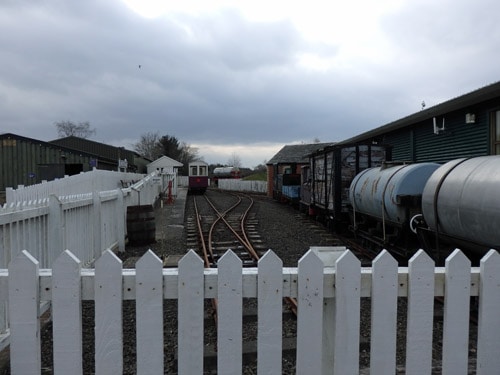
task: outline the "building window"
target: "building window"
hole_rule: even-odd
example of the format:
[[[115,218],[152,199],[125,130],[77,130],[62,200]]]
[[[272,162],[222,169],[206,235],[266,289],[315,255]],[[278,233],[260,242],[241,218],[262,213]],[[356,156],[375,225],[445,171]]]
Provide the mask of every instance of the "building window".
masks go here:
[[[492,153],[498,155],[500,155],[500,110],[497,111],[492,114],[492,138],[493,142]]]

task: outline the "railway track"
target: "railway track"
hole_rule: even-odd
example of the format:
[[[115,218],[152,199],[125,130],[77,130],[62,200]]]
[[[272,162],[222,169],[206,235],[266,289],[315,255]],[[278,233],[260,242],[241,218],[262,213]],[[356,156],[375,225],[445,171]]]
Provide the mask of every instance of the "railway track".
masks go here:
[[[258,260],[260,259],[259,249],[255,247],[250,239],[259,240],[259,236],[256,230],[256,225],[247,226],[250,211],[254,204],[254,200],[251,196],[242,194],[231,194],[234,198],[234,203],[228,207],[220,208],[216,207],[216,203],[206,195],[202,197],[193,197],[193,203],[195,212],[199,246],[206,268],[213,268],[217,266],[218,259],[229,249],[233,250],[240,258],[244,267],[257,267]],[[292,298],[285,298],[295,316],[297,312],[297,301]],[[215,319],[217,315],[217,301],[212,301]],[[216,215],[206,215],[202,214],[210,211]],[[254,218],[252,224],[256,223]],[[204,205],[204,209],[199,208]]]

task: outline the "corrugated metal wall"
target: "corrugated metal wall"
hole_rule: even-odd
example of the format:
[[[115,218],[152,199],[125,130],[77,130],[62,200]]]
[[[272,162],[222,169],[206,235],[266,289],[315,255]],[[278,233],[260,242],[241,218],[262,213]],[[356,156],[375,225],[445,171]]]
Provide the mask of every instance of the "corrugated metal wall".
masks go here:
[[[49,175],[56,177],[63,177],[65,170],[75,170],[77,169],[85,171],[90,170],[90,158],[60,148],[56,146],[48,148],[47,143],[33,141],[27,138],[20,137],[0,138],[0,191],[5,191],[6,187],[11,187],[15,188],[19,185],[30,185],[41,182],[44,176],[42,176],[46,171],[50,171]]]

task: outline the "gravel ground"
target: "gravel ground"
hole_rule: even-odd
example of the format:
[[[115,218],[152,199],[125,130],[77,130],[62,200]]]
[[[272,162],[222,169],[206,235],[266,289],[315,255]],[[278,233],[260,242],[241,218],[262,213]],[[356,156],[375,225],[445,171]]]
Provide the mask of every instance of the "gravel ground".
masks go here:
[[[253,211],[258,221],[258,231],[265,247],[274,251],[283,261],[285,267],[296,267],[298,259],[312,246],[332,246],[334,239],[321,226],[307,219],[291,206],[280,203],[260,195],[256,200]],[[175,300],[166,300],[164,308],[165,374],[177,374],[177,306]],[[120,254],[126,268],[133,267],[134,261],[150,248],[159,256],[183,254],[187,251],[185,231],[180,234],[147,246],[128,246],[125,254]],[[124,325],[124,374],[135,374],[135,302],[126,300],[123,307]],[[94,374],[94,339],[93,302],[83,302],[84,330],[84,374]],[[369,355],[370,299],[362,299],[361,304],[361,332],[360,363],[361,373],[368,373]],[[398,369],[397,373],[404,373],[406,314],[406,299],[400,298],[398,308],[398,352],[397,357]],[[51,373],[52,365],[51,326],[49,322],[42,333],[43,349],[43,366],[47,373]],[[436,318],[434,351],[435,359],[435,374],[440,373],[439,364],[441,328],[442,322]],[[295,374],[294,355],[286,355],[283,360],[283,374]],[[206,319],[206,331],[205,344],[215,342],[216,331],[211,319]],[[165,211],[156,210],[157,230],[165,226]],[[284,327],[284,337],[295,337],[296,325],[286,323]],[[256,373],[254,360],[242,370],[244,374]],[[185,210],[186,221],[193,213],[188,200]],[[245,330],[255,330],[255,324],[247,324]],[[255,337],[255,331],[244,333],[250,337]],[[207,367],[206,374],[217,373]],[[211,308],[207,300],[207,311]]]

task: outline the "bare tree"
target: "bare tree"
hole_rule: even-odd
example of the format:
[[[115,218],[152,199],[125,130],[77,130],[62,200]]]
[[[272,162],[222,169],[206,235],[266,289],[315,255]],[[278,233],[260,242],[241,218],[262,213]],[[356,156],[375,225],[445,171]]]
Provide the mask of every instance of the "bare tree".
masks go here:
[[[228,160],[228,165],[231,166],[239,168],[242,166],[241,158],[233,152],[231,156]]]
[[[158,131],[157,133],[147,133],[143,134],[138,142],[134,144],[134,150],[144,157],[151,160],[155,160],[163,155],[163,148],[161,142],[160,143],[161,138]]]
[[[89,121],[81,122],[77,124],[71,121],[67,120],[68,121],[63,121],[55,122],[56,129],[59,137],[65,137],[74,136],[82,138],[88,138],[96,133],[96,129],[91,129]]]

